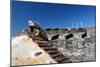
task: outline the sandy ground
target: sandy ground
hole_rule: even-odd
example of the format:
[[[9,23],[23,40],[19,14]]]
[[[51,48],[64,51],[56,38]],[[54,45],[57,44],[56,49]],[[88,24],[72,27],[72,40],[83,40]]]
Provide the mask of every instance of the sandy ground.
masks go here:
[[[25,65],[41,64],[48,64],[53,63],[57,63],[57,62],[53,60],[49,54],[38,46],[38,44],[37,44],[30,39],[27,35],[22,35],[24,36],[21,36],[13,38],[12,43],[12,60],[11,58],[12,62],[12,66]]]

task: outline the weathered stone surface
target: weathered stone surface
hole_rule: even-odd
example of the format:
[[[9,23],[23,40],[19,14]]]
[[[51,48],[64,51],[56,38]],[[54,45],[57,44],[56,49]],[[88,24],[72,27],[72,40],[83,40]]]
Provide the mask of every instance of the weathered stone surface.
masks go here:
[[[95,54],[96,50],[95,52],[96,48],[96,41],[95,36],[96,38],[95,29],[96,28],[90,28],[92,29],[87,29],[87,37],[83,38],[81,38],[81,34],[84,32],[79,32],[73,33],[74,35],[74,37],[70,39],[66,40],[65,40],[62,38],[57,40],[53,42],[56,46],[61,52],[62,53],[69,58],[71,58],[69,59],[73,62],[80,62],[91,61],[95,61],[96,59],[95,60],[96,54],[95,56],[96,52]],[[64,33],[60,32],[59,33],[59,34],[63,35],[63,38],[65,34],[69,34],[68,33]],[[52,36],[51,35],[53,36],[53,34],[48,34],[48,36]],[[70,31],[69,33],[71,33]]]

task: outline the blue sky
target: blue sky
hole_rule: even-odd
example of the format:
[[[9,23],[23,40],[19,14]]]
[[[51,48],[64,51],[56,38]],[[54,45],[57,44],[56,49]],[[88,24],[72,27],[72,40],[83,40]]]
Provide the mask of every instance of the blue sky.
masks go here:
[[[76,23],[75,22],[81,23],[79,22],[83,22],[83,26],[86,27],[91,27],[95,26],[95,17],[96,7],[94,6],[89,6],[77,5],[61,4],[53,4],[47,3],[31,2],[15,1],[13,1],[12,4],[12,10],[11,12],[12,16],[12,20],[11,27],[12,35],[10,36],[15,36],[17,32],[21,30],[26,28],[28,24],[28,20],[34,20],[38,22],[39,22],[39,24],[43,27],[52,27],[50,28],[57,27],[62,27],[60,28],[67,27],[72,27],[72,23],[72,22]],[[80,27],[80,24],[77,26]],[[75,25],[73,26],[74,28],[75,26]]]

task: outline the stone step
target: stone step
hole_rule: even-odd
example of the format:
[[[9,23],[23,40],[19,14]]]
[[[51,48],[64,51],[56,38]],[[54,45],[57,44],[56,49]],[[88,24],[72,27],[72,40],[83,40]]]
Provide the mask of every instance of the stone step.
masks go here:
[[[60,53],[54,53],[56,54],[52,54],[51,57],[54,58],[64,56]]]
[[[49,44],[39,44],[40,47],[51,47],[51,45]]]
[[[69,59],[63,56],[61,57],[61,56],[54,59],[59,63],[63,63],[64,61],[68,61]]]
[[[48,50],[54,50],[52,51],[57,50],[57,48],[51,47],[43,47],[43,49],[47,51]]]
[[[56,50],[51,51],[53,50],[47,50],[49,51],[45,51],[50,54],[55,54],[60,52]]]
[[[46,41],[35,41],[36,43],[41,44],[50,44],[50,42]]]

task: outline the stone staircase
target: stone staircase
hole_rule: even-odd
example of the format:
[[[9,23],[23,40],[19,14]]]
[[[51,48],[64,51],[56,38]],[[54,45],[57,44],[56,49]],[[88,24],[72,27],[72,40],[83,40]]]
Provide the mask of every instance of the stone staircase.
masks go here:
[[[49,42],[45,41],[41,40],[43,41],[38,41],[36,42],[39,46],[41,48],[47,52],[56,62],[61,63],[71,63],[71,61],[69,61],[69,59],[61,53],[60,52],[54,45]]]

